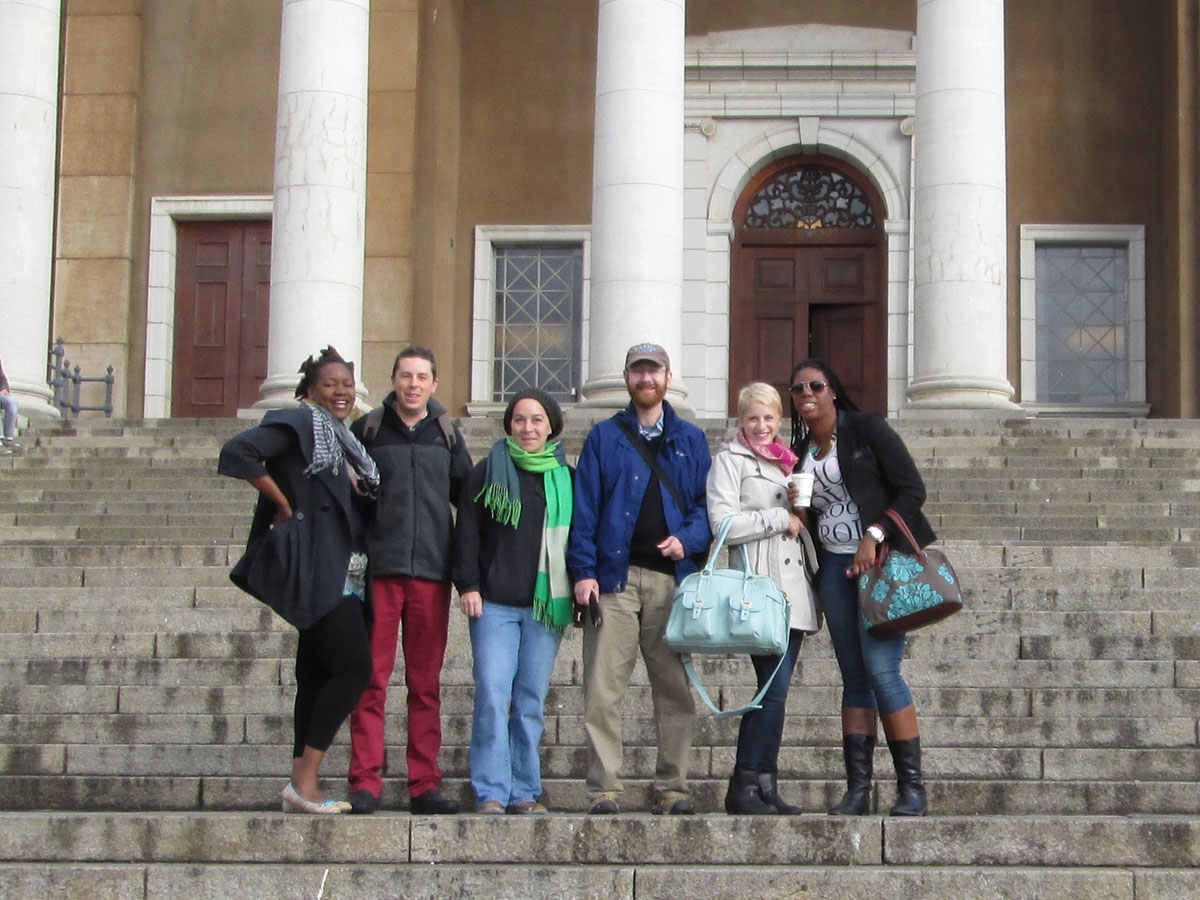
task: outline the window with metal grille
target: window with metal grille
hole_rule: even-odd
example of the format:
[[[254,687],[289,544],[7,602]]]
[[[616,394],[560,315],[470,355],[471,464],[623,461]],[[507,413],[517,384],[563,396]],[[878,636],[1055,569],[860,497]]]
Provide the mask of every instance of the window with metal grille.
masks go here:
[[[559,401],[574,401],[577,397],[580,376],[581,308],[583,281],[583,249],[581,244],[562,245],[504,244],[494,246],[495,273],[494,342],[492,400],[502,402],[519,390],[535,387],[546,391]]]
[[[1020,226],[1021,390],[1023,404],[1033,409],[1043,408],[1050,414],[1066,409],[1146,415],[1146,398],[1145,227],[1139,225],[1025,224]]]
[[[1036,248],[1037,356],[1038,363],[1037,398],[1039,402],[1098,404],[1126,402],[1129,398],[1128,334],[1129,330],[1128,257],[1126,246],[1048,244]]]

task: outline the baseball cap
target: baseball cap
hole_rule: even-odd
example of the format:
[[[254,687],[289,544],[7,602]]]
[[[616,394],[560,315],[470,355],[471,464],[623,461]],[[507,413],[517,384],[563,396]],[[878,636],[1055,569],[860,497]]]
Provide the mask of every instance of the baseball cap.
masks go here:
[[[650,361],[667,369],[671,368],[668,355],[664,348],[659,345],[651,343],[640,343],[630,347],[627,353],[625,363],[625,369],[629,369],[633,365],[641,361]]]

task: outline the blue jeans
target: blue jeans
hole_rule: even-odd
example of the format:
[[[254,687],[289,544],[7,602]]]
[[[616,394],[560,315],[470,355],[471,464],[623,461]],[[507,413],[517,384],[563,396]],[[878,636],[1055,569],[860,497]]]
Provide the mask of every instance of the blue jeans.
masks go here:
[[[739,768],[766,773],[776,773],[784,723],[787,696],[792,675],[800,650],[804,634],[797,630],[791,630],[788,647],[777,673],[762,701],[762,708],[744,714],[740,725],[735,766]],[[751,656],[757,678],[758,690],[770,678],[780,660],[779,656]]]
[[[881,640],[867,635],[867,624],[859,610],[858,602],[857,579],[845,577],[845,569],[853,563],[853,554],[840,554],[820,550],[817,590],[843,681],[842,708],[872,708],[885,715],[895,712],[912,704],[912,696],[900,673],[900,665],[906,640],[903,635]]]
[[[6,440],[13,440],[15,433],[15,429],[19,407],[17,399],[10,394],[0,394],[0,404],[3,408],[3,438]]]
[[[543,709],[560,639],[534,618],[532,607],[515,607],[484,601],[481,617],[469,619],[469,631],[473,652],[474,710],[469,759],[472,786],[478,803],[496,801],[506,806],[539,799],[541,792],[539,746],[544,730]]]

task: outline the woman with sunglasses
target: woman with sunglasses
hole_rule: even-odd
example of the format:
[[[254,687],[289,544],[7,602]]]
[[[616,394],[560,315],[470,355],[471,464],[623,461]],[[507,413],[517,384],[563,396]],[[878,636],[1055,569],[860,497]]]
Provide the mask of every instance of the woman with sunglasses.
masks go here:
[[[744,546],[752,571],[769,577],[787,594],[790,610],[790,638],[782,663],[778,656],[751,656],[760,691],[773,676],[760,708],[742,715],[733,772],[724,802],[728,814],[801,814],[801,808],[786,802],[778,792],[778,762],[788,689],[804,635],[820,628],[809,573],[816,570],[816,549],[799,516],[789,505],[786,484],[799,458],[777,435],[782,422],[782,405],[778,390],[767,383],[752,383],[741,390],[738,397],[739,428],[735,439],[721,446],[710,468],[707,485],[709,521],[715,533],[727,517],[732,519],[726,543]],[[742,555],[731,550],[730,563],[740,568]]]
[[[903,635],[880,640],[870,636],[858,606],[857,578],[873,566],[881,542],[901,551],[915,552],[885,513],[889,508],[900,514],[922,547],[936,538],[921,508],[926,495],[923,482],[903,441],[879,415],[859,412],[835,372],[822,360],[809,358],[794,367],[791,380],[792,447],[801,460],[798,470],[815,475],[811,510],[816,513],[815,531],[820,563],[817,590],[843,680],[842,717],[843,751],[847,774],[847,791],[830,815],[863,815],[869,811],[877,720],[881,720],[897,774],[897,799],[889,814],[897,816],[922,816],[928,811],[922,775],[919,732],[913,698],[899,671],[906,641]]]

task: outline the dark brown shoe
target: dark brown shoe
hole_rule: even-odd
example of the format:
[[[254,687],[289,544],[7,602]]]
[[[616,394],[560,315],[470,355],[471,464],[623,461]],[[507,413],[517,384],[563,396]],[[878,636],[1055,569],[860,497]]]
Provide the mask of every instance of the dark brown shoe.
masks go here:
[[[525,801],[520,803],[510,805],[505,809],[506,813],[516,815],[542,814],[546,814],[548,811],[546,807],[540,803],[535,801]]]
[[[442,796],[438,789],[434,788],[419,795],[412,797],[410,810],[413,815],[452,815],[460,812],[460,804],[456,801]]]

